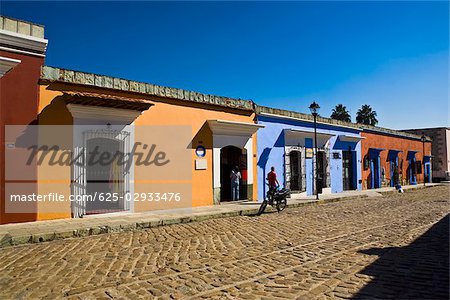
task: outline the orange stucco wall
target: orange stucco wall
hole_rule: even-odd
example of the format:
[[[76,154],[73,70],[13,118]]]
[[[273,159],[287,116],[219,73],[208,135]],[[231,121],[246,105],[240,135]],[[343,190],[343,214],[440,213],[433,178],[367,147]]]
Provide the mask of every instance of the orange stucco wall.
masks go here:
[[[213,175],[212,134],[209,128],[205,124],[206,120],[216,119],[245,122],[253,123],[253,114],[249,115],[241,115],[228,111],[212,110],[205,106],[195,107],[175,105],[174,103],[169,103],[154,101],[155,105],[141,115],[135,122],[136,126],[143,125],[186,125],[191,126],[193,139],[192,144],[192,192],[193,206],[213,205]],[[207,170],[195,170],[194,166],[195,158],[195,147],[201,143],[206,149]],[[255,171],[256,162],[249,164]],[[254,193],[257,185],[254,182]],[[256,134],[253,138],[254,144],[256,139]]]
[[[419,151],[416,154],[416,160],[423,162],[423,146],[421,141],[405,138],[395,137],[376,133],[362,132],[361,136],[366,138],[362,140],[362,167],[363,189],[367,189],[371,174],[370,173],[370,168],[364,170],[364,157],[369,155],[369,148],[381,148],[386,150],[380,152],[381,167],[385,169],[385,180],[382,182],[383,186],[389,186],[390,174],[390,167],[388,157],[388,153],[390,149],[394,150],[398,150],[402,151],[398,154],[399,166],[399,173],[401,177],[401,184],[404,185],[409,184],[407,173],[408,163],[407,157],[409,149]],[[431,155],[431,143],[427,142],[425,145],[425,155]],[[423,167],[422,169],[422,173],[417,175],[417,183],[423,183]]]
[[[40,88],[40,96],[38,110],[38,125],[72,125],[73,119],[64,102],[57,97],[63,94],[58,91],[47,90],[42,85]],[[68,199],[71,192],[70,187],[70,180],[71,168],[67,166],[50,166],[45,162],[38,167],[38,194],[44,195],[50,193],[57,193],[63,195]],[[71,218],[71,211],[70,202],[38,202],[37,220],[42,220],[66,218]],[[50,172],[60,174],[60,179],[48,180],[46,175]],[[66,136],[67,139],[72,139],[72,136]]]
[[[196,103],[188,103],[170,99],[162,99],[139,94],[98,88],[65,84],[40,85],[40,95],[39,110],[40,114],[39,125],[71,125],[73,120],[64,103],[58,98],[64,90],[104,93],[131,98],[143,98],[153,101],[154,105],[135,120],[135,126],[148,125],[181,125],[190,126],[192,130],[192,176],[191,180],[177,183],[191,184],[192,192],[192,206],[213,205],[213,175],[212,134],[205,121],[217,119],[253,123],[254,113],[250,111],[244,111]],[[197,145],[203,145],[206,149],[207,170],[195,170],[195,149]],[[257,195],[256,144],[256,133],[253,137],[253,161],[248,163],[248,168],[253,168],[253,187],[252,198],[256,199]],[[45,213],[45,207],[39,207],[38,215],[39,219],[65,218],[70,217],[70,204],[67,204],[63,213]],[[70,193],[70,181],[61,180],[58,191],[68,197]],[[145,184],[162,184],[150,181],[140,181],[136,177],[135,192],[145,192]],[[134,212],[150,210],[148,204],[138,202],[134,204]],[[56,181],[40,180],[38,191],[47,191],[48,184],[55,184]],[[46,171],[44,167],[39,167],[38,175],[41,179]],[[58,171],[70,173],[70,168]],[[175,182],[166,182],[170,184]]]

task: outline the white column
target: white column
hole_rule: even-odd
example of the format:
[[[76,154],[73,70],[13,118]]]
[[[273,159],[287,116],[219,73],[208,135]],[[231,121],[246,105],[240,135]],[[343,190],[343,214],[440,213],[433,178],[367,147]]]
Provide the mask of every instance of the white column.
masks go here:
[[[221,186],[220,178],[221,170],[220,156],[221,148],[219,147],[214,146],[213,149],[213,188],[220,188]]]
[[[247,184],[253,184],[253,171],[254,173],[253,166],[253,138],[249,138],[247,142],[244,147],[247,151]]]

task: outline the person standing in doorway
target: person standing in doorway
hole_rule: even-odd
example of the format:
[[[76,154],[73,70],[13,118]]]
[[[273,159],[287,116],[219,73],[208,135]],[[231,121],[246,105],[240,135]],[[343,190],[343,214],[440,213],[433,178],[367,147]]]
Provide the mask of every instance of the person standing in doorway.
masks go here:
[[[232,200],[239,200],[240,196],[239,194],[240,184],[241,174],[239,170],[238,166],[235,166],[232,171],[230,175],[232,192]]]

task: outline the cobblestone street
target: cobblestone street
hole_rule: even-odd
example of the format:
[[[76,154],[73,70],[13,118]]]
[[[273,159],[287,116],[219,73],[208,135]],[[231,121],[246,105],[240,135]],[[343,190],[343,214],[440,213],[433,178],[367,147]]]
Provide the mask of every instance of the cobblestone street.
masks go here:
[[[428,298],[448,299],[449,267],[449,234],[449,186],[439,186],[400,194],[392,194],[379,197],[349,200],[285,210],[281,213],[267,213],[260,217],[236,217],[160,227],[142,231],[109,234],[0,249],[0,299],[50,299],[66,297],[70,299],[136,299],[140,298],[185,299],[261,299],[358,298]]]

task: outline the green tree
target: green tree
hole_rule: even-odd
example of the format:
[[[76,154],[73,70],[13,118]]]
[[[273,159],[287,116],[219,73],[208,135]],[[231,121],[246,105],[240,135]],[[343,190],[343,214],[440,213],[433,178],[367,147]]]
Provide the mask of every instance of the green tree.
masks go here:
[[[335,107],[332,111],[332,113],[330,117],[333,119],[347,122],[351,122],[351,117],[348,110],[347,111],[346,107],[341,104],[339,104],[335,106]]]
[[[378,122],[377,118],[377,114],[370,106],[370,105],[365,104],[357,111],[356,120],[357,124],[358,123],[369,125],[376,126]]]

